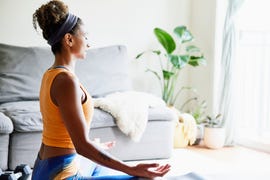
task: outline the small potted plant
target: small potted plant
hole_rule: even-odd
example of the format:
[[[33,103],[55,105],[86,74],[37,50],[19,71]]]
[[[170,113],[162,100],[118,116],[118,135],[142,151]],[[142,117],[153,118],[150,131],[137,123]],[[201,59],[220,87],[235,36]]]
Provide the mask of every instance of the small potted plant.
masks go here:
[[[204,143],[206,147],[213,149],[218,149],[223,147],[225,142],[225,129],[223,126],[221,118],[221,114],[217,114],[216,116],[207,116],[205,123],[204,134]]]

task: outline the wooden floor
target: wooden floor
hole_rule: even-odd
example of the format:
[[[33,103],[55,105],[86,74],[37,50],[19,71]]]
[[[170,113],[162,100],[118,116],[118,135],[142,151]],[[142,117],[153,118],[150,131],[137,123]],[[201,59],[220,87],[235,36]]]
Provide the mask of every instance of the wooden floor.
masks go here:
[[[250,180],[270,180],[270,154],[265,153],[261,152],[238,146],[234,147],[226,147],[218,150],[214,150],[208,149],[202,146],[190,146],[192,147],[175,149],[174,148],[172,156],[170,159],[164,160],[146,161],[149,162],[170,163],[172,166],[171,171],[162,179],[167,179],[167,177],[178,175],[182,175],[190,172],[194,172],[200,175],[206,179],[213,180],[243,180],[241,179]]]

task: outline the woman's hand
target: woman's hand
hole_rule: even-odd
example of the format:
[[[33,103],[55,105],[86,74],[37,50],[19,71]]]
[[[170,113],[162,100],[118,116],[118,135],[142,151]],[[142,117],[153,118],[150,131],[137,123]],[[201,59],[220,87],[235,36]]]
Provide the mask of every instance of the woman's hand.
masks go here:
[[[163,176],[170,171],[170,167],[172,167],[168,164],[164,165],[160,165],[156,163],[149,164],[145,164],[144,163],[134,166],[133,169],[134,173],[131,173],[131,175],[141,177],[148,178],[152,179],[156,177],[161,177]]]

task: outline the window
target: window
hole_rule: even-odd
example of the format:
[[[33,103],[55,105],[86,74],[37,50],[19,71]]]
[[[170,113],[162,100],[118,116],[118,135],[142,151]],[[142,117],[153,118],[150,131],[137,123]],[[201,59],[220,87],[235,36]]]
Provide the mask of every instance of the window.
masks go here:
[[[270,10],[269,12],[270,2],[267,0],[246,0],[239,11],[238,18],[236,22],[237,31],[237,44],[236,59],[234,63],[233,73],[235,79],[233,88],[235,107],[234,116],[237,122],[236,135],[237,141],[242,144],[259,149],[270,152],[270,18]]]

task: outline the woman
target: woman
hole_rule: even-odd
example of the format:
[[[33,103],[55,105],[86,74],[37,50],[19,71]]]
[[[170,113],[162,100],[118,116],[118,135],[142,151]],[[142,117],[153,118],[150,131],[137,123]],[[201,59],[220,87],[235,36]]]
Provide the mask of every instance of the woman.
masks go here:
[[[93,179],[93,177],[82,177],[78,174],[79,170],[75,162],[75,158],[77,153],[103,166],[111,168],[125,173],[128,175],[120,176],[109,176],[99,177],[99,179],[130,179],[138,177],[152,178],[165,175],[169,171],[170,167],[168,164],[161,166],[155,163],[151,164],[139,164],[135,166],[129,166],[122,162],[117,160],[95,146],[88,138],[90,123],[93,113],[93,109],[91,97],[79,82],[74,72],[76,59],[84,59],[86,55],[86,51],[89,46],[87,43],[87,39],[82,20],[76,16],[69,13],[68,8],[63,2],[56,0],[42,5],[33,15],[33,25],[37,31],[37,23],[42,30],[43,36],[51,47],[52,51],[55,56],[54,64],[45,72],[43,77],[40,92],[40,109],[42,114],[43,122],[42,144],[37,157],[33,171],[32,178],[40,180],[45,179]],[[113,146],[113,142],[105,144],[105,148]],[[98,171],[94,171],[94,175],[99,176]]]

